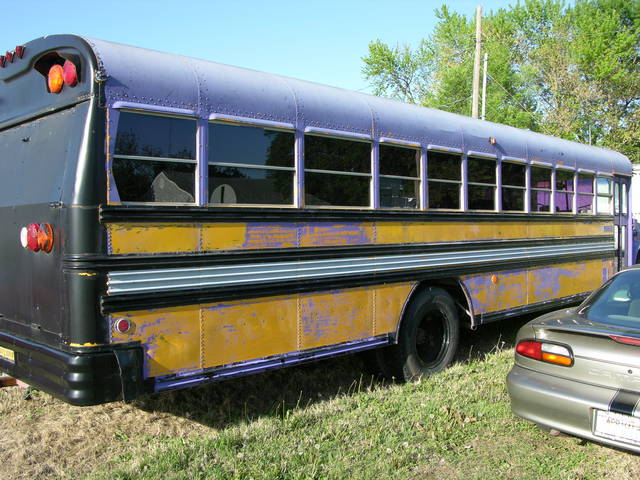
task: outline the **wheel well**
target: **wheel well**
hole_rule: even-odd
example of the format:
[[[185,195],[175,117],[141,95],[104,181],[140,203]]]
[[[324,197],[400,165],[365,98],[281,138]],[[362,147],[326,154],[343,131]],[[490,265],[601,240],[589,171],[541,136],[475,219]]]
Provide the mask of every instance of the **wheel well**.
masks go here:
[[[406,303],[404,309],[396,334],[400,331],[405,315],[404,313],[407,309],[407,307],[416,295],[418,293],[428,288],[433,287],[441,288],[447,292],[453,299],[456,303],[461,326],[471,329],[476,328],[472,307],[468,296],[459,280],[455,278],[434,280],[420,282],[411,294]]]

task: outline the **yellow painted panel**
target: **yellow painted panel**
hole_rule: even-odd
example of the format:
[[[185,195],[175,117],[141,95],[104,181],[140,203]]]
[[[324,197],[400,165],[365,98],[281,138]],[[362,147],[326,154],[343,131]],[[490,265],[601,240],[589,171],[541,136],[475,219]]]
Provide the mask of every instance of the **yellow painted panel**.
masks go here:
[[[388,285],[375,288],[375,321],[373,334],[378,335],[397,331],[399,321],[404,310],[405,304],[416,283],[407,283],[409,284]]]
[[[152,377],[186,371],[192,371],[200,368],[200,333],[199,306],[176,307],[143,311],[124,312],[111,315],[112,326],[115,320],[122,317],[127,318],[133,325],[132,331],[126,334],[113,333],[112,341],[117,342],[140,341],[143,346],[145,354],[145,375]]]
[[[608,261],[598,260],[570,263],[538,268],[528,271],[529,303],[537,303],[545,301],[592,291],[602,284],[603,280],[608,274]]]
[[[564,222],[560,223],[556,222],[533,222],[529,224],[529,238],[557,237],[585,236],[598,235],[612,235],[611,223],[601,222],[596,223],[592,222]]]
[[[202,251],[227,250],[234,250],[242,248],[245,242],[246,223],[210,223],[201,225]]]
[[[372,294],[371,289],[355,289],[318,294],[300,295],[300,349],[303,350],[367,337],[373,335],[373,321]]]
[[[108,224],[108,232],[111,248],[111,253],[118,254],[189,252],[197,251],[199,247],[199,228],[193,224],[162,224],[153,223],[149,224]]]
[[[379,244],[401,244],[482,240],[563,237],[595,235],[612,236],[611,227],[608,223],[570,222],[541,222],[490,222],[484,223],[464,222],[408,222],[348,223],[338,224],[326,222],[312,223],[274,223],[264,222],[246,223],[240,222],[193,224],[108,224],[108,232],[113,254],[160,253],[282,248]]]
[[[465,276],[461,278],[472,300],[473,310],[474,314],[486,313],[505,310],[526,305],[528,301],[527,278],[527,272],[523,270],[517,271],[506,271]],[[495,284],[491,279],[495,273]]]
[[[603,260],[598,259],[584,262],[575,262],[534,268],[527,270],[502,271],[471,275],[461,277],[472,300],[473,308],[475,314],[495,312],[589,292],[598,287],[613,274],[613,261],[609,259]],[[492,278],[495,274],[495,284]]]
[[[597,235],[611,235],[610,224],[606,223],[538,222],[488,222],[476,223],[471,222],[405,222],[377,223],[376,228],[376,244],[413,243],[487,240],[498,239],[540,238]]]
[[[297,247],[297,230],[295,224],[289,224],[265,223],[224,223],[202,224],[202,250],[207,251],[249,249],[282,248]]]
[[[202,307],[202,329],[203,363],[204,368],[292,352],[297,349],[297,300],[295,296],[220,303]]]
[[[334,246],[375,244],[374,231],[374,227],[372,223],[345,223],[341,224],[323,223],[317,224],[302,224],[299,226],[300,234],[300,246],[304,247],[321,246]]]

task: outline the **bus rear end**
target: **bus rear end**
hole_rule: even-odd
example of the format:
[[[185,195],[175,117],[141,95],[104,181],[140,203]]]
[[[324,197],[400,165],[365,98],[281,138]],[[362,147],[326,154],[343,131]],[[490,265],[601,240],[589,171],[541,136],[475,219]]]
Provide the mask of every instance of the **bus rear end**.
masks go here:
[[[83,39],[70,36],[51,36],[16,47],[0,59],[0,370],[73,404],[88,405],[122,398],[122,371],[133,371],[131,364],[137,362],[137,350],[123,345],[117,353],[105,346],[106,330],[96,300],[105,281],[99,271],[85,268],[88,259],[96,258],[104,248],[104,235],[98,222],[97,205],[104,201],[105,190],[104,159],[104,111],[100,106],[100,71],[90,47]]]

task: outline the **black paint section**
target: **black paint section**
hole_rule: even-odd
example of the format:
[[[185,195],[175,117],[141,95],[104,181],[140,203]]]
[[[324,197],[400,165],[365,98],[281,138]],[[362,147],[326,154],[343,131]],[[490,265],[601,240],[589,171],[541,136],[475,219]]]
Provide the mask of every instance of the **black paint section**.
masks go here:
[[[543,214],[537,215],[501,212],[491,213],[447,212],[399,210],[348,210],[277,208],[245,208],[165,206],[100,205],[100,220],[104,223],[134,222],[139,223],[198,222],[314,222],[327,221],[360,223],[373,221],[444,222],[544,222],[560,223],[575,222],[581,223],[612,222],[612,216],[577,215],[569,214]]]
[[[629,415],[632,415],[636,405],[640,399],[640,395],[639,393],[626,390],[619,390],[615,395],[610,402],[609,406],[609,410],[613,412]]]

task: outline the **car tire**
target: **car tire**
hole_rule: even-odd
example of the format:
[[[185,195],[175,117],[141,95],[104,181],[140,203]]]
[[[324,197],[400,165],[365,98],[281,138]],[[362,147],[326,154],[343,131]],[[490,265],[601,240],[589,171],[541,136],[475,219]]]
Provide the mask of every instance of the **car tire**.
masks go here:
[[[410,381],[429,376],[439,372],[446,368],[453,360],[457,349],[459,337],[459,323],[456,304],[453,299],[443,288],[430,287],[417,293],[411,301],[405,313],[398,337],[397,344],[380,351],[382,367],[385,376],[398,380]]]

